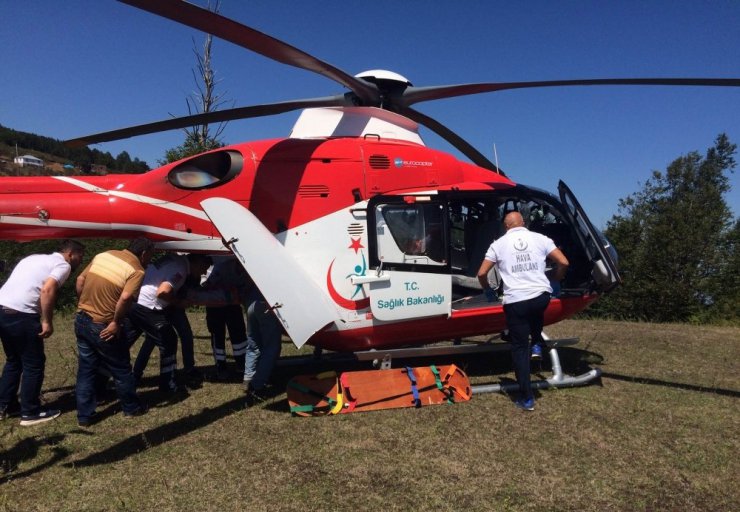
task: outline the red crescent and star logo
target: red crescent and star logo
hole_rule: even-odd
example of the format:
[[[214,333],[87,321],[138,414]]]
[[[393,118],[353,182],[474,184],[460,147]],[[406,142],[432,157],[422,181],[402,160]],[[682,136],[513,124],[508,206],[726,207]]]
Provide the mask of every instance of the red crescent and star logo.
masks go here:
[[[332,268],[337,258],[334,258],[329,266],[326,277],[327,289],[330,296],[335,303],[344,309],[357,310],[368,308],[370,304],[370,298],[368,297],[358,300],[348,299],[340,295],[334,286],[331,277]],[[353,249],[356,255],[365,247],[361,243],[361,239],[352,237],[348,249]],[[362,254],[362,265],[358,265],[354,267],[355,272],[346,277],[365,275],[366,265],[364,254]],[[362,285],[358,285],[358,289],[355,291],[355,295],[359,291]]]

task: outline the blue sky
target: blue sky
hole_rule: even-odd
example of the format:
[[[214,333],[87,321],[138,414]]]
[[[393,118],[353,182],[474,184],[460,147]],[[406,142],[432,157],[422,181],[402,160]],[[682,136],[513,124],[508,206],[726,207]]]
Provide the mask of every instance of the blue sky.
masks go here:
[[[417,86],[473,82],[632,77],[740,77],[740,1],[553,1],[531,2],[461,1],[333,1],[309,2],[223,0],[221,13],[292,44],[351,74],[378,67],[399,72]],[[516,181],[555,192],[558,178],[569,183],[596,225],[601,226],[617,211],[617,200],[637,191],[653,170],[663,170],[675,158],[694,149],[704,153],[721,131],[740,144],[740,88],[583,87],[510,91],[418,104],[417,108],[457,132],[491,159],[495,143],[500,166]],[[0,42],[3,57],[0,69],[0,124],[20,130],[63,139],[187,114],[185,97],[193,91],[193,38],[201,45],[203,34],[126,5],[107,0],[36,0],[29,2],[4,2]],[[217,89],[238,106],[335,94],[342,88],[324,77],[271,61],[218,39],[214,45],[214,66],[221,81]],[[228,123],[223,139],[227,143],[286,136],[298,113]],[[116,156],[122,149],[154,166],[165,150],[181,143],[184,135],[177,131],[97,145]],[[740,168],[732,177],[733,190],[727,198],[736,215],[740,214]],[[421,132],[429,146],[454,151],[436,136]]]

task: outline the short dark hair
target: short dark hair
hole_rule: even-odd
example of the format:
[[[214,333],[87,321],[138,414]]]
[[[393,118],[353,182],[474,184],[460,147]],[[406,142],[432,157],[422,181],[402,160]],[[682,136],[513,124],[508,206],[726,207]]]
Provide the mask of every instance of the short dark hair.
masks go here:
[[[57,252],[62,253],[69,252],[84,253],[85,249],[84,245],[76,240],[66,239],[61,241],[58,247]]]
[[[127,250],[135,255],[140,258],[141,258],[144,252],[150,251],[154,249],[154,242],[145,237],[138,237],[131,240],[128,245]]]

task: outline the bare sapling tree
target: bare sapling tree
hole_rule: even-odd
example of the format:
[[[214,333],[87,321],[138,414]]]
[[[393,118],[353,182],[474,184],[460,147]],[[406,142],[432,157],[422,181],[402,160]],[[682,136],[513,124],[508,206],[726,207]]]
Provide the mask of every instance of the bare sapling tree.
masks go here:
[[[196,58],[197,66],[191,70],[197,90],[192,92],[186,99],[188,114],[191,115],[216,111],[229,102],[222,93],[217,93],[216,89],[221,80],[216,78],[216,73],[212,66],[212,49],[213,37],[210,33],[206,35],[202,48],[198,48],[195,39],[193,39],[193,52]],[[224,146],[221,138],[227,122],[220,122],[214,130],[210,124],[200,124],[184,129],[186,135],[185,142],[181,145],[166,151],[164,160],[160,164],[170,163],[184,158]],[[220,9],[220,0],[208,0],[206,8],[217,14]]]

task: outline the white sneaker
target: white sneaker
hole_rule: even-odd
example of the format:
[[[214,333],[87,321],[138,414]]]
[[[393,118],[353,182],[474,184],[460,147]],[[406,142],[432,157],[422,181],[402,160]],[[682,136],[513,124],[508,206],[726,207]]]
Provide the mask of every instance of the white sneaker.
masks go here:
[[[21,426],[30,426],[49,421],[54,419],[62,415],[60,410],[49,409],[51,410],[41,410],[38,414],[34,415],[22,415],[20,423]]]

